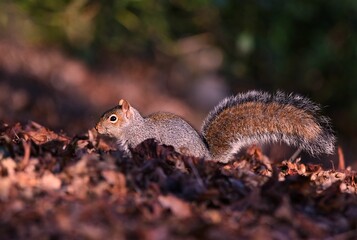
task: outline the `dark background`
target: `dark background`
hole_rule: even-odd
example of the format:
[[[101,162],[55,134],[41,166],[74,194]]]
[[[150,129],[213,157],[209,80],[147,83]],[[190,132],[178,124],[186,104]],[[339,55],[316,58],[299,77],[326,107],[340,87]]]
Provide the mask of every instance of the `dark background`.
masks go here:
[[[355,125],[357,118],[357,1],[351,0],[342,1],[308,0],[289,1],[243,0],[181,0],[161,1],[157,0],[95,1],[88,0],[46,1],[34,0],[30,1],[4,0],[0,2],[0,119],[10,123],[33,120],[53,129],[62,130],[73,136],[92,127],[102,112],[117,103],[120,98],[126,98],[144,114],[159,110],[171,111],[183,116],[198,128],[207,112],[223,97],[234,93],[255,89],[271,91],[280,90],[299,93],[322,105],[324,114],[330,117],[338,137],[338,143],[342,148],[349,163],[356,162],[357,129]]]

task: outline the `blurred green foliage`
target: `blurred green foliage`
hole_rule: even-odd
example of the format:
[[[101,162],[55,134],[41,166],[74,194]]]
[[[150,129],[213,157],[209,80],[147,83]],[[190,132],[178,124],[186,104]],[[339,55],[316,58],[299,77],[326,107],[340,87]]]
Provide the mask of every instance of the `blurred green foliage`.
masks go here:
[[[94,0],[26,0],[7,0],[0,2],[0,31],[9,35],[14,32],[34,43],[57,45],[89,62],[94,62],[105,53],[152,54],[158,53],[175,57],[175,42],[181,38],[203,33],[209,34],[215,44],[224,53],[224,65],[221,72],[235,89],[241,86],[270,89],[280,88],[312,95],[322,103],[332,106],[337,114],[348,111],[351,127],[357,118],[357,1],[353,0],[334,1],[330,0],[301,0],[289,1],[267,0],[175,0],[168,1],[160,0],[108,0],[104,1]]]

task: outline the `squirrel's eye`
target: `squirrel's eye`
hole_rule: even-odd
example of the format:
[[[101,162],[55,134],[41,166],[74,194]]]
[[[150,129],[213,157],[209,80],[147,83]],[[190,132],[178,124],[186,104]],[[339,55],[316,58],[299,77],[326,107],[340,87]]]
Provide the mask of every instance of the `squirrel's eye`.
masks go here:
[[[109,120],[113,123],[115,123],[118,119],[116,115],[114,114],[112,114],[109,118]]]

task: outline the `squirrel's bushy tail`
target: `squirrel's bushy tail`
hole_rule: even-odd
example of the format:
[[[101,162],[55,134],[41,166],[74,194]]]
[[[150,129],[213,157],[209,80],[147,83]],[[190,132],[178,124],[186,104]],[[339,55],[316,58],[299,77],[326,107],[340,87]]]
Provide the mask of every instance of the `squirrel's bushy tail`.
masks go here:
[[[284,142],[289,145],[299,147],[313,155],[325,153],[330,154],[334,152],[335,137],[329,123],[329,119],[320,115],[320,107],[306,98],[296,95],[279,92],[273,95],[265,92],[255,91],[251,91],[246,93],[226,98],[213,110],[209,114],[204,123],[202,129],[202,133],[208,145],[209,150],[214,160],[225,162],[229,160],[243,147],[256,143]]]

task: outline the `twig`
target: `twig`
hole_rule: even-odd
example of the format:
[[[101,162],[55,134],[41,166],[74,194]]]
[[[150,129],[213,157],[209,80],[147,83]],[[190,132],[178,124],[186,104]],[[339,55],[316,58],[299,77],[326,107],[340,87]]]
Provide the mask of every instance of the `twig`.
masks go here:
[[[24,169],[29,163],[30,156],[31,150],[31,141],[27,141],[24,139],[23,138],[22,142],[24,150],[24,155],[22,160],[20,164],[21,169]]]
[[[14,129],[12,129],[13,133],[18,141],[20,138]]]
[[[339,146],[338,147],[338,153],[339,161],[338,168],[341,170],[345,169],[345,160],[342,148]]]
[[[335,171],[335,166],[333,160],[330,160],[331,166],[332,166],[332,170]]]
[[[290,162],[295,162],[295,161],[299,155],[301,153],[302,149],[300,146],[289,159]]]

